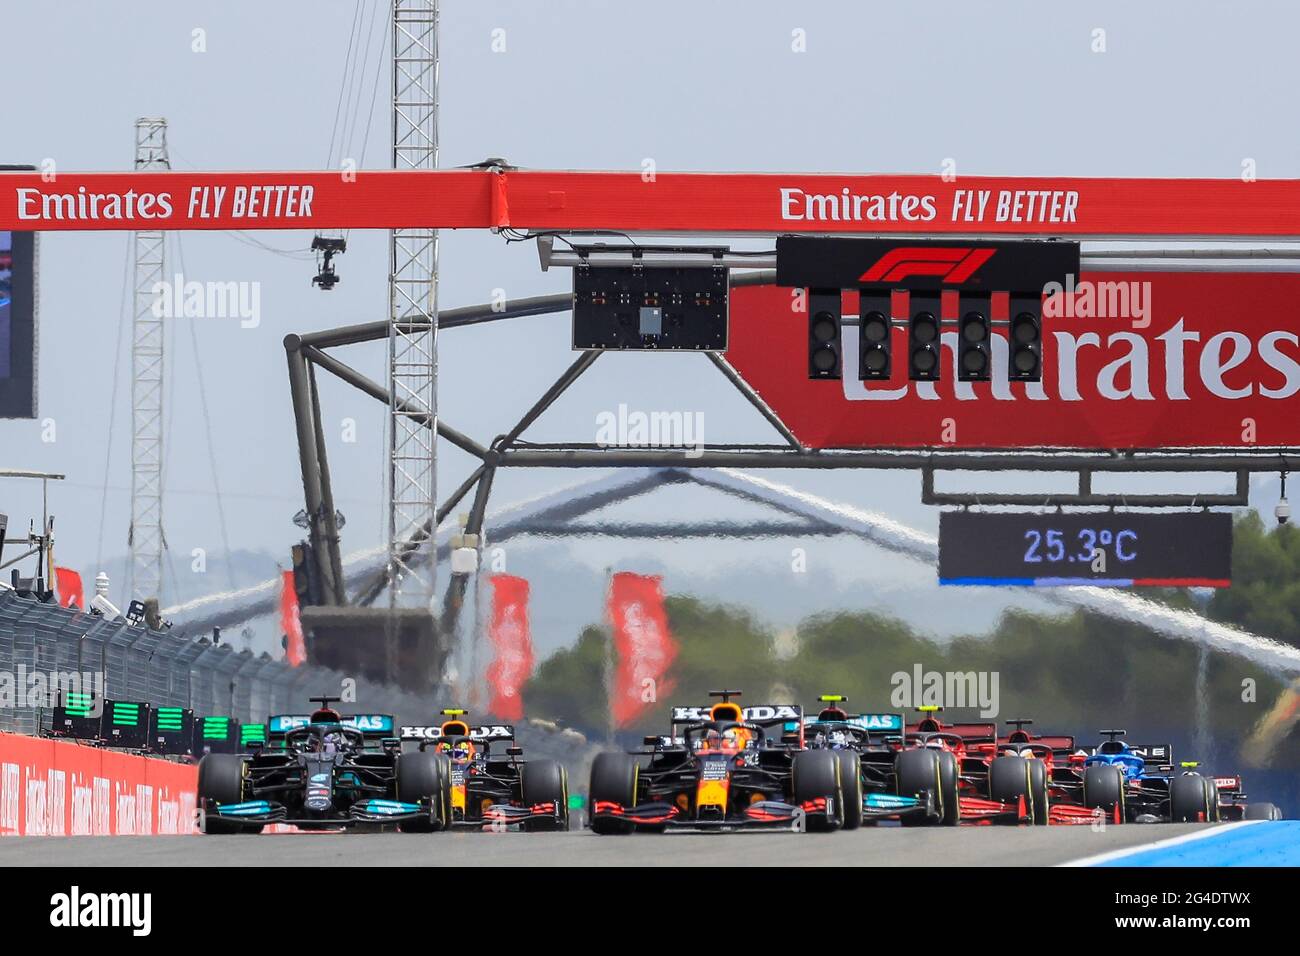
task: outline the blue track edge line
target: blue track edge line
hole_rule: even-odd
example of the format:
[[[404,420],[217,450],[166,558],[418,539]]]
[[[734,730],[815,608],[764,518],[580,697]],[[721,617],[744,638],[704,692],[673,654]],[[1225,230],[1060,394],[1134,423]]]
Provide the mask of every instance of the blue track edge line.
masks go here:
[[[1300,821],[1267,821],[1244,827],[1235,827],[1188,842],[1147,849],[1139,847],[1127,854],[1109,859],[1096,865],[1102,867],[1167,867],[1300,866]]]

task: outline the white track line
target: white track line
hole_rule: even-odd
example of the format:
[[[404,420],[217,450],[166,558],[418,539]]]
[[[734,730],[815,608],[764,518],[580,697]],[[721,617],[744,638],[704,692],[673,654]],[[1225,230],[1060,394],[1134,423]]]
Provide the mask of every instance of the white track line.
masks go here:
[[[1250,820],[1223,824],[1202,830],[1132,847],[1127,847],[1057,864],[1060,867],[1086,867],[1098,865],[1118,859],[1156,849],[1163,849],[1173,846],[1196,841],[1223,834],[1233,829],[1265,822],[1258,820]],[[1125,826],[1159,826],[1159,824],[1125,824]]]

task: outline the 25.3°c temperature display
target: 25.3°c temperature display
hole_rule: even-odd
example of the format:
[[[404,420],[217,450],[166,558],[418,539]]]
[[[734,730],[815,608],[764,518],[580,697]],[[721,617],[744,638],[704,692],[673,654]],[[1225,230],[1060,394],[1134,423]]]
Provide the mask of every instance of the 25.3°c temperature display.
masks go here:
[[[1069,540],[1061,529],[1048,527],[1044,529],[1031,528],[1025,531],[1024,538],[1027,544],[1024,556],[1024,564],[1079,562],[1092,563],[1100,558],[1105,561],[1108,549],[1115,559],[1123,564],[1137,560],[1138,532],[1132,528],[1113,530],[1109,528],[1082,528]]]
[[[1224,513],[1088,513],[1062,514],[945,512],[941,515],[939,576],[941,584],[1040,586],[1085,584],[1111,586],[1229,586],[1231,575],[1231,515]]]

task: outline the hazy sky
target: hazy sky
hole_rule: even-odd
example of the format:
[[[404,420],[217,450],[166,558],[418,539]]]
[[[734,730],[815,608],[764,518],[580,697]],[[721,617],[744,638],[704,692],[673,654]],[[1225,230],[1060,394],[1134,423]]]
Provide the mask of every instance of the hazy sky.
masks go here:
[[[1293,40],[1300,17],[1294,4],[959,2],[495,2],[450,0],[442,4],[442,164],[449,167],[496,155],[529,167],[635,169],[648,157],[661,169],[936,172],[951,157],[960,173],[1235,177],[1252,157],[1261,177],[1300,177],[1300,129],[1292,120],[1292,93],[1300,84]],[[166,116],[175,169],[304,169],[326,167],[343,69],[357,8],[351,0],[7,3],[1,11],[7,80],[0,163],[54,161],[64,171],[125,169],[132,163],[135,117]],[[165,528],[177,566],[184,574],[192,547],[223,551],[221,511],[231,545],[288,554],[301,493],[281,338],[287,333],[386,317],[386,233],[352,233],[334,293],[313,289],[311,262],[267,252],[229,234],[186,233],[180,242],[188,279],[260,281],[262,324],[247,330],[233,320],[177,321],[170,336]],[[96,558],[125,551],[129,511],[129,329],[120,331],[128,234],[62,233],[41,237],[40,412],[56,423],[55,441],[43,441],[40,422],[0,421],[0,465],[66,472],[69,480],[54,491],[60,562],[92,572]],[[567,314],[445,334],[440,341],[443,417],[483,441],[505,430],[571,359]],[[767,439],[766,429],[700,356],[606,356],[529,434],[540,439],[594,439],[595,415],[621,401],[644,409],[709,409],[709,439]],[[346,387],[325,384],[323,398],[338,505],[346,514],[345,551],[379,543],[383,507],[383,408]],[[511,246],[484,233],[443,233],[441,303],[444,308],[486,301],[497,288],[512,297],[567,290],[568,270],[541,274],[532,244]],[[367,166],[388,165],[384,4],[361,4],[366,84],[345,138]],[[933,527],[914,473],[776,475],[781,480]],[[512,472],[497,479],[499,501],[574,479],[565,474]],[[40,510],[36,488],[2,482],[0,506],[18,526]],[[455,487],[472,463],[449,449],[439,464],[440,490]],[[351,361],[382,381],[384,347],[353,347]],[[310,233],[254,233],[277,250],[302,251]],[[211,463],[196,374],[196,344],[212,422]],[[357,419],[357,442],[341,443],[342,419]],[[191,52],[194,29],[206,31],[206,53]],[[806,31],[806,53],[790,49],[795,29]],[[1106,53],[1091,52],[1097,28],[1106,30]],[[495,30],[504,30],[505,52],[492,52]],[[371,83],[382,80],[371,111]]]

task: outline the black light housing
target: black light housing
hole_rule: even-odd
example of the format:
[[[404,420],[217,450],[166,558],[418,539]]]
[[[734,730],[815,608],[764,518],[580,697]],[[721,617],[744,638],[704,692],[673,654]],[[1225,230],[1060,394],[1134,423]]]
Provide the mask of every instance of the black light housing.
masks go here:
[[[913,294],[911,300],[910,315],[908,329],[908,353],[909,379],[915,381],[937,381],[941,378],[940,317],[940,300],[938,296],[920,296]]]
[[[877,291],[862,290],[860,294],[859,327],[859,361],[858,366],[859,378],[865,380],[880,380],[890,378],[892,369],[891,349],[892,345],[891,296],[889,290]]]
[[[961,304],[961,317],[958,324],[958,380],[963,381],[988,381],[991,377],[991,328],[989,304],[987,300],[967,302],[963,300]]]
[[[1014,381],[1040,381],[1042,373],[1042,332],[1041,297],[1013,296],[1010,300],[1010,320],[1008,333],[1009,351],[1008,379]]]
[[[809,290],[809,379],[840,379],[842,372],[840,328],[841,310],[841,291],[837,290]]]

